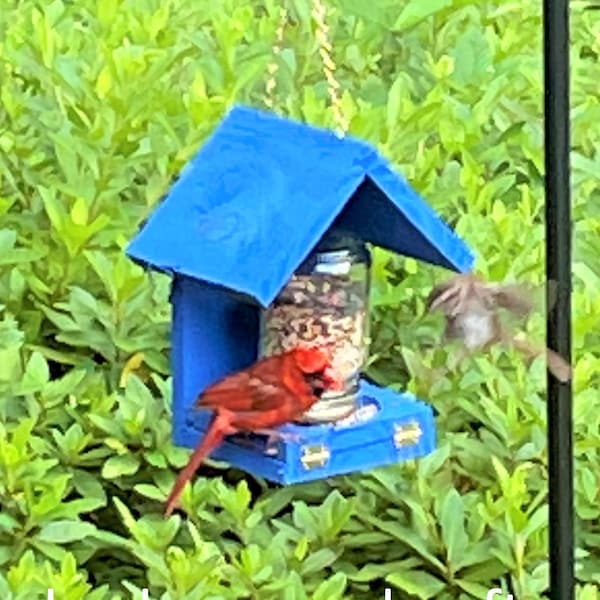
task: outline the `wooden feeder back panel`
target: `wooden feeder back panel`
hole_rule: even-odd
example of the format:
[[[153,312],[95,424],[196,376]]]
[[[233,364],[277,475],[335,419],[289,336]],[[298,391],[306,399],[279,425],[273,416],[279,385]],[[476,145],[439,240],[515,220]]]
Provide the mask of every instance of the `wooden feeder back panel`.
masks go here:
[[[280,431],[298,435],[302,439],[278,442],[275,455],[264,455],[265,439],[260,436],[248,436],[240,435],[229,438],[212,453],[211,457],[228,463],[232,466],[276,483],[289,484],[304,482],[345,474],[364,471],[424,456],[432,452],[436,446],[436,431],[433,411],[431,407],[408,394],[402,394],[361,381],[360,403],[363,407],[373,402],[381,409],[374,417],[364,422],[348,425],[285,425]],[[184,421],[179,423],[174,432],[174,442],[183,447],[194,448],[205,433],[212,415],[209,411],[200,410],[189,413]]]
[[[204,284],[188,277],[176,276],[173,281],[171,298],[173,308],[171,338],[172,342],[171,359],[173,382],[173,423],[175,432],[180,429],[199,394],[210,385],[236,371],[246,368],[256,361],[258,353],[259,312],[258,306],[235,295],[226,289]]]

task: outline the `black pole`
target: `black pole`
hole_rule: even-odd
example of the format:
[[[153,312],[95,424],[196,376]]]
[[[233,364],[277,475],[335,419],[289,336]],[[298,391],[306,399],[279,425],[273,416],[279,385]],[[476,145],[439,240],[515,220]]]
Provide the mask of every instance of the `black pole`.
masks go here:
[[[549,348],[557,352],[567,361],[571,362],[571,241],[569,89],[569,21],[568,0],[544,0],[544,49],[545,109],[546,267],[548,304],[547,329],[547,340]],[[572,388],[570,383],[561,383],[548,372],[548,399],[547,410],[549,478],[549,528],[550,600],[574,600],[574,527],[573,502]],[[556,293],[555,302],[551,302],[552,293]]]

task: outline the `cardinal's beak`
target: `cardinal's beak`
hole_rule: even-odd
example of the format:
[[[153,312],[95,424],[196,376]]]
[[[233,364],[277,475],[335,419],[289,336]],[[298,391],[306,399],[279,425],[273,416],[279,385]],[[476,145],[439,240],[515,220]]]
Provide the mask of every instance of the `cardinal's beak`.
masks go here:
[[[343,378],[338,371],[332,367],[328,367],[323,373],[323,378],[329,390],[334,391],[343,391],[345,388],[345,382]]]

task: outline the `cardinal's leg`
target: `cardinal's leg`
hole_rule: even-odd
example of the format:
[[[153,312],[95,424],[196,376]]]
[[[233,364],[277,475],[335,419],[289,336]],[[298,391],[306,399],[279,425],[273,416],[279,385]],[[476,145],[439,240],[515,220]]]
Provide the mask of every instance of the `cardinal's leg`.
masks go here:
[[[286,442],[300,442],[302,438],[299,434],[288,432],[283,432],[276,429],[270,429],[267,428],[261,429],[255,431],[256,434],[268,436],[265,447],[265,454],[271,454],[269,455],[277,454],[277,449],[276,444],[281,441]]]

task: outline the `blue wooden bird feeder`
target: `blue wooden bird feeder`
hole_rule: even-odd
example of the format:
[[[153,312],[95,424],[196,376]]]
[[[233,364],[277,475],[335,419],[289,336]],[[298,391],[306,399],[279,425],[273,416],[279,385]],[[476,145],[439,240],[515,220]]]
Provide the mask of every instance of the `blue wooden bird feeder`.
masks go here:
[[[466,245],[369,144],[250,108],[235,106],[184,170],[163,201],[130,244],[126,252],[135,261],[147,267],[172,274],[172,308],[173,439],[177,445],[194,448],[208,425],[210,413],[193,408],[196,397],[208,386],[227,375],[251,365],[259,356],[262,316],[302,266],[306,264],[324,239],[338,232],[397,253],[459,272],[471,271],[474,257]],[[397,393],[359,379],[355,410],[350,416],[331,422],[288,424],[280,429],[292,433],[273,447],[261,436],[240,435],[229,437],[212,456],[260,477],[284,484],[307,481],[386,465],[429,454],[437,443],[432,407],[406,393]]]

